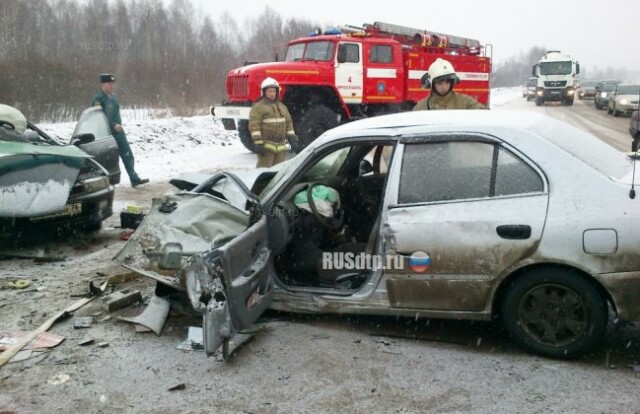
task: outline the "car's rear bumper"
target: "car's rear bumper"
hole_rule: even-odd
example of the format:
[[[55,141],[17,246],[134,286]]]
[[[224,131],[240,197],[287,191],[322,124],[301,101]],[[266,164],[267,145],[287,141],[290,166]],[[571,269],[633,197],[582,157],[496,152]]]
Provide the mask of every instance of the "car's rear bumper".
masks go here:
[[[606,289],[614,303],[617,313],[618,319],[626,321],[631,321],[640,320],[640,271],[635,272],[631,272],[611,273],[596,275],[596,278],[602,285]]]

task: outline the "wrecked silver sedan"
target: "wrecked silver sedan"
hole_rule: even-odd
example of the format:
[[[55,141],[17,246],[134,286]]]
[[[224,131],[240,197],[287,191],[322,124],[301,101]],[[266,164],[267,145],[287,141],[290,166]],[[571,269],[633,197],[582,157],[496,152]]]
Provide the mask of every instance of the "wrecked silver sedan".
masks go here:
[[[633,200],[634,161],[593,136],[545,116],[517,112],[465,111],[424,111],[377,117],[344,125],[327,132],[276,172],[266,170],[253,181],[250,190],[239,177],[224,172],[189,186],[192,190],[154,200],[150,213],[115,259],[126,267],[187,293],[193,308],[203,315],[205,349],[210,355],[236,333],[249,327],[267,308],[298,312],[395,315],[417,318],[445,318],[483,320],[499,317],[515,342],[532,353],[559,358],[573,358],[595,347],[606,333],[609,304],[620,320],[640,320],[640,200]]]

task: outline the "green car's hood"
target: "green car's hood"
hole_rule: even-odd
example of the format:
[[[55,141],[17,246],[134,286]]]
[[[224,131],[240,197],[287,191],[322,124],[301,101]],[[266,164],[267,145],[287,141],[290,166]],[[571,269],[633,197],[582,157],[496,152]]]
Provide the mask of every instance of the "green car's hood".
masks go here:
[[[35,145],[27,143],[9,142],[0,142],[0,217],[35,217],[54,213],[64,209],[69,197],[70,192],[85,161],[90,156],[75,146],[63,146]]]

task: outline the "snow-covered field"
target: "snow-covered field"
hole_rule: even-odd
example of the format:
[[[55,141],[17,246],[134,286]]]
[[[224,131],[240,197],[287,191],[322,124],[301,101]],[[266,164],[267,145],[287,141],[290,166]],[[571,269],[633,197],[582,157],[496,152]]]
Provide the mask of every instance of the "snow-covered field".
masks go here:
[[[248,152],[240,142],[235,131],[226,131],[219,120],[213,119],[210,115],[189,117],[174,117],[159,119],[150,119],[153,114],[138,110],[132,111],[123,110],[124,128],[133,151],[136,162],[136,170],[141,177],[148,178],[153,182],[165,181],[186,172],[243,169],[255,167],[256,156]],[[496,109],[508,102],[521,96],[521,87],[491,89],[491,108]],[[46,131],[57,137],[62,142],[68,142],[75,126],[75,121],[65,123],[39,125]],[[130,186],[129,179],[121,165],[123,172],[121,185]]]

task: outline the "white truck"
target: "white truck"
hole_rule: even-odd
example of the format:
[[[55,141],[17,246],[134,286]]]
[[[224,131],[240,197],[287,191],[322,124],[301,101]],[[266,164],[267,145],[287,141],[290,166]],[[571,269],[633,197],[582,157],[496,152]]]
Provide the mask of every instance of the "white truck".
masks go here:
[[[541,106],[548,101],[558,101],[565,105],[573,105],[575,93],[579,83],[579,78],[580,68],[579,63],[570,56],[559,51],[547,51],[537,64],[533,65],[532,72],[532,76],[538,77],[535,100],[537,106]]]

